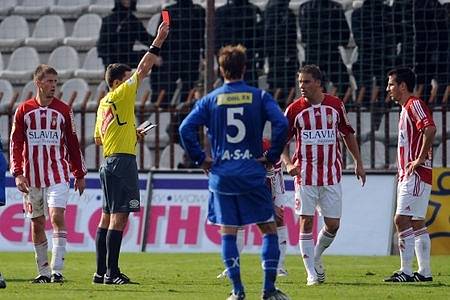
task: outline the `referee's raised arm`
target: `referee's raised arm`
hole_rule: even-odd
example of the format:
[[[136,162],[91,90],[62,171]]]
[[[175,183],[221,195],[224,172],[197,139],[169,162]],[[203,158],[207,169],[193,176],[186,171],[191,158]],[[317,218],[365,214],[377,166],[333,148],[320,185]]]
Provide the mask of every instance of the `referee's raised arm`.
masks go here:
[[[138,77],[139,83],[146,77],[157,60],[159,55],[160,49],[163,43],[167,37],[169,32],[169,25],[163,22],[159,26],[157,35],[150,47],[148,51],[143,57],[139,63],[136,71]]]

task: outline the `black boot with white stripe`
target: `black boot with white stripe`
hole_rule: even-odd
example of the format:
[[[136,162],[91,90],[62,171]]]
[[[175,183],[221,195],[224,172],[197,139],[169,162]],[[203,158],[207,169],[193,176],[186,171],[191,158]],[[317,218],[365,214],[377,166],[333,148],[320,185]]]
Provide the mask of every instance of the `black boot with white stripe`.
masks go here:
[[[119,285],[128,284],[130,283],[130,279],[124,274],[123,273],[119,273],[119,275],[114,277],[110,277],[105,274],[104,277],[104,284],[112,284]]]
[[[397,271],[392,275],[391,276],[384,279],[384,282],[405,283],[403,282],[414,282],[414,277],[407,274],[401,271]]]

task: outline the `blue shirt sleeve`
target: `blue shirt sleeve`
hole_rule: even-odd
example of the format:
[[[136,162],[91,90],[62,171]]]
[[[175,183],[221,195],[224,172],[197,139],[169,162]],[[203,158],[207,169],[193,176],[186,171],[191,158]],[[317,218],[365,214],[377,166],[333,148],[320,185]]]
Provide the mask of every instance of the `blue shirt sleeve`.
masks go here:
[[[198,127],[201,126],[207,125],[208,115],[208,110],[206,109],[208,102],[205,97],[197,102],[192,110],[188,115],[183,121],[180,126],[179,131],[181,142],[183,147],[189,156],[195,163],[197,165],[201,165],[205,158],[205,154],[201,147],[198,137]]]
[[[272,130],[271,143],[271,147],[268,152],[266,156],[267,160],[272,163],[275,163],[280,160],[280,156],[284,148],[286,140],[288,127],[288,122],[286,118],[280,109],[279,106],[269,93],[263,91],[262,99],[267,119],[271,122]]]

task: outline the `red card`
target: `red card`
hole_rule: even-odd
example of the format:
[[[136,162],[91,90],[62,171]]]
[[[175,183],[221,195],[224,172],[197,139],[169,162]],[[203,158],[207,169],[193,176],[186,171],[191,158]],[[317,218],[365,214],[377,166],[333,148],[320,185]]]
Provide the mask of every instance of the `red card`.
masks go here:
[[[163,22],[164,22],[168,25],[170,25],[170,16],[168,11],[167,10],[163,10],[161,11]]]

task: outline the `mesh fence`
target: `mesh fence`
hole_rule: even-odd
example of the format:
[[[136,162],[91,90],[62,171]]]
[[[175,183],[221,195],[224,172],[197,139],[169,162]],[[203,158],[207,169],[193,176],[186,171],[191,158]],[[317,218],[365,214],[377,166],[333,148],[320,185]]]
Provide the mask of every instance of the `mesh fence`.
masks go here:
[[[376,132],[385,132],[386,124],[392,104],[386,101],[386,72],[396,66],[411,66],[418,74],[416,93],[433,107],[448,106],[450,66],[449,28],[450,1],[440,0],[344,0],[340,1],[322,0],[216,0],[214,8],[207,6],[207,0],[139,0],[135,1],[93,0],[80,1],[76,12],[67,13],[71,8],[55,8],[58,1],[19,1],[0,1],[0,70],[1,88],[0,113],[2,142],[6,144],[10,126],[9,117],[18,103],[34,93],[28,85],[37,62],[52,64],[60,71],[62,98],[72,104],[85,131],[81,135],[87,139],[92,135],[92,123],[95,117],[96,104],[106,91],[102,79],[105,65],[116,62],[126,63],[135,68],[155,35],[160,21],[160,9],[167,9],[171,16],[171,32],[161,52],[161,60],[139,90],[137,104],[139,118],[145,119],[158,109],[163,109],[164,116],[170,116],[169,125],[160,133],[168,136],[160,146],[153,143],[148,149],[163,148],[168,144],[178,142],[176,129],[195,101],[204,94],[204,81],[209,80],[221,84],[216,59],[206,60],[207,38],[215,41],[214,53],[225,44],[243,44],[248,50],[248,62],[245,80],[250,84],[269,90],[283,108],[296,98],[296,73],[301,65],[313,63],[319,65],[325,76],[327,91],[342,98],[351,112],[369,112],[371,121],[361,120],[362,131],[369,128],[372,156],[376,155],[374,148]],[[64,83],[75,78],[87,81],[88,90],[64,88]],[[206,37],[207,15],[214,15],[213,35]],[[57,28],[59,20],[41,21],[47,15],[60,16],[64,29]],[[214,63],[213,78],[206,78],[206,66]],[[445,125],[439,139],[447,141]],[[446,123],[447,107],[439,118]],[[391,156],[383,166],[391,165],[395,159]],[[62,46],[67,47],[58,55],[53,53]],[[386,144],[388,140],[384,134],[379,140]],[[123,7],[124,3],[130,3],[130,8]]]

